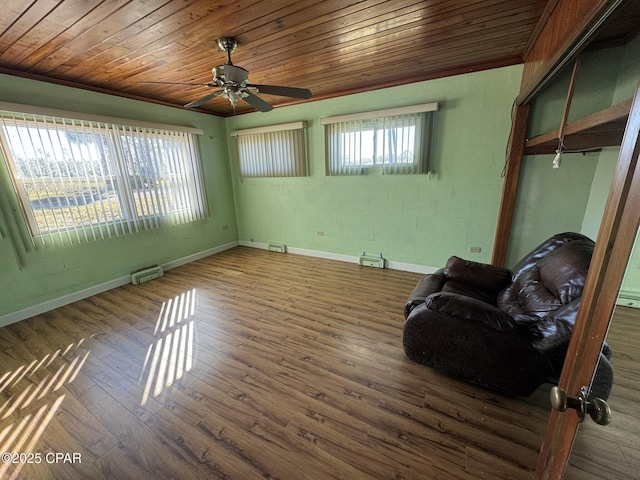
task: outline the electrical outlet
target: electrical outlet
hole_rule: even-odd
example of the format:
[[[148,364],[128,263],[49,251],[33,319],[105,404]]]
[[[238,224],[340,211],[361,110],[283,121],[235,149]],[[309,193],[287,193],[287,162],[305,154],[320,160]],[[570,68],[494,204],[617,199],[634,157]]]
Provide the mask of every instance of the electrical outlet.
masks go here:
[[[470,246],[469,248],[469,252],[472,253],[481,253],[481,247],[479,246]]]

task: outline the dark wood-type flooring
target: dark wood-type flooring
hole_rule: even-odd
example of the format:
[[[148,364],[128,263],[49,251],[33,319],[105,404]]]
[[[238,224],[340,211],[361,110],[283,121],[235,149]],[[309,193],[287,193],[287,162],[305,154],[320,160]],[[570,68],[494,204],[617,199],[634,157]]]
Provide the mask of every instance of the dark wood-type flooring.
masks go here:
[[[617,306],[606,338],[613,351],[611,361],[614,371],[614,384],[608,403],[612,410],[612,421],[609,426],[603,427],[596,424],[588,418],[580,425],[565,476],[565,480],[613,480],[640,479],[640,309],[621,306]]]
[[[28,453],[21,459],[37,463],[0,464],[0,478],[49,479],[338,479],[532,479],[548,411],[548,387],[542,387],[529,399],[506,398],[445,377],[406,359],[401,342],[403,303],[420,275],[315,258],[239,247],[166,272],[164,277],[139,286],[127,285],[0,329],[0,451]],[[575,452],[576,467],[598,472],[594,455]],[[635,401],[637,390],[615,387],[625,406]],[[583,476],[574,478],[639,478],[628,468],[629,477]],[[629,368],[629,377],[637,380],[636,368],[613,365],[621,370]],[[616,439],[629,440],[626,425]],[[632,413],[612,405],[618,416]]]

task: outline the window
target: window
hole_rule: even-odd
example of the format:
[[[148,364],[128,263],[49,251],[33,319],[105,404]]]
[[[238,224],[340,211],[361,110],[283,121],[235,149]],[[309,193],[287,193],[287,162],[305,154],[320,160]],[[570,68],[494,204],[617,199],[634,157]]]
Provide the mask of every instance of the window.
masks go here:
[[[429,147],[431,140],[435,111],[438,107],[436,103],[320,119],[325,128],[326,150],[326,175],[339,175],[362,174],[367,169],[379,166],[384,174],[414,173],[429,173]]]
[[[256,177],[292,177],[307,176],[307,167],[305,129],[306,125],[303,121],[294,123],[234,131],[230,134],[237,138],[239,174],[241,178]]]
[[[42,243],[76,243],[157,228],[164,224],[175,225],[203,219],[206,214],[206,205],[199,157],[194,132],[75,119],[33,114],[0,111],[0,138],[13,183],[18,195],[32,238],[39,238]]]

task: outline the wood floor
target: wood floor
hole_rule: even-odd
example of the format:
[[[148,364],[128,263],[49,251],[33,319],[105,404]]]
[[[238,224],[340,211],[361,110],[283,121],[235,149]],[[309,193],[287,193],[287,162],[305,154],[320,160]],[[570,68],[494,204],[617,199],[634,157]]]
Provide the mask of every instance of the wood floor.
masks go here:
[[[165,276],[139,286],[128,285],[0,329],[0,451],[31,453],[18,459],[40,463],[0,463],[0,478],[49,479],[310,479],[531,479],[548,413],[548,388],[542,387],[528,399],[509,399],[450,379],[406,359],[401,346],[402,304],[421,275],[307,257],[239,247],[166,272]]]
[[[612,349],[611,363],[614,371],[614,384],[608,403],[612,410],[612,423],[604,428],[588,420],[580,425],[565,476],[565,480],[597,480],[601,479],[632,480],[640,480],[640,309],[617,306],[606,338]]]

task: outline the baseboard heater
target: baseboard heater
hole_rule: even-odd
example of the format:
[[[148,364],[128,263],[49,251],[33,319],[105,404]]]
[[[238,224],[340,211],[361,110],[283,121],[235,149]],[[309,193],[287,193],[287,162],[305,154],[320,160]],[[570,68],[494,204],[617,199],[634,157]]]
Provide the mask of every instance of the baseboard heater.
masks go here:
[[[281,243],[269,243],[268,246],[268,250],[273,252],[282,253],[286,253],[286,245]]]
[[[640,292],[622,289],[619,292],[617,302],[615,302],[619,305],[626,306],[636,308],[640,308]]]
[[[163,276],[163,270],[161,266],[154,266],[146,267],[140,270],[136,271],[131,274],[131,284],[137,285]]]
[[[359,265],[377,268],[385,268],[385,260],[382,256],[378,257],[367,255],[363,255],[359,257]]]

